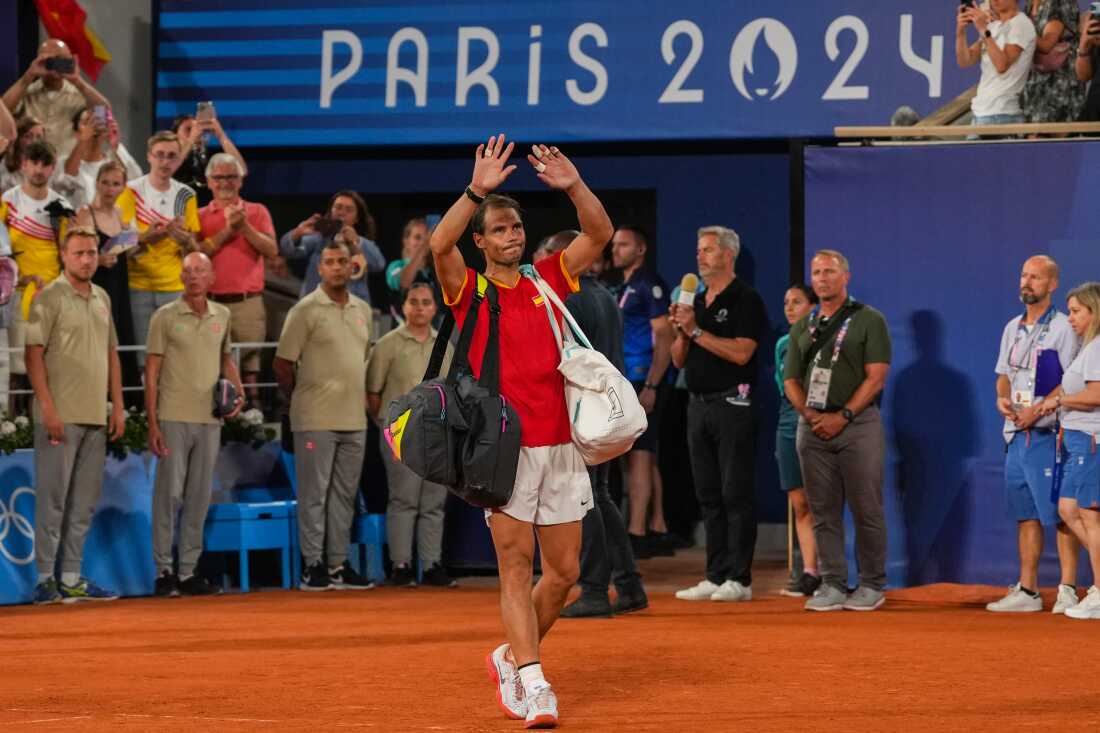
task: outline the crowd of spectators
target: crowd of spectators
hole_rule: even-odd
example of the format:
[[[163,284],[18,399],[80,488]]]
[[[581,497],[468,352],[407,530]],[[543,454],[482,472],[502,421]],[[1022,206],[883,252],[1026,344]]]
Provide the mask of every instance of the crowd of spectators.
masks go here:
[[[1080,12],[1077,0],[1021,0],[1000,0],[978,3],[973,0],[965,0],[958,6],[956,30],[956,55],[958,64],[964,68],[980,64],[981,76],[971,107],[974,125],[1100,121],[1099,89],[1091,84],[1100,46],[1100,4],[1093,3],[1088,11]]]

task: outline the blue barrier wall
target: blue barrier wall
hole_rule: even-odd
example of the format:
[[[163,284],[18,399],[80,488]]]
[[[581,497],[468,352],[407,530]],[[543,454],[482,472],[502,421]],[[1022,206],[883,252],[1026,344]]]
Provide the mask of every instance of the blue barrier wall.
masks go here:
[[[840,248],[852,262],[851,294],[885,312],[896,351],[883,402],[888,445],[885,488],[890,522],[890,583],[909,584],[943,581],[1009,583],[1017,578],[1016,531],[1002,494],[1004,445],[994,404],[994,367],[1002,326],[1022,309],[1017,296],[1020,269],[1025,258],[1035,253],[1049,253],[1062,264],[1062,279],[1054,302],[1064,310],[1064,295],[1075,284],[1100,277],[1100,211],[1095,194],[1100,183],[1100,142],[1071,142],[868,148],[811,148],[806,153],[806,258],[817,248]],[[1049,585],[1058,581],[1052,532],[1041,565],[1041,581]]]

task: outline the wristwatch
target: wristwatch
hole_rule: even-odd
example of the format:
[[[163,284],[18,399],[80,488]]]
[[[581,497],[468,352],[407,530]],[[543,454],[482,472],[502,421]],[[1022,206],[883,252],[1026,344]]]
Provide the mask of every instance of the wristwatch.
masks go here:
[[[648,389],[656,391],[658,389],[658,385],[647,382],[643,382],[643,389]]]
[[[700,337],[702,334],[702,329],[697,326],[692,331],[689,335],[689,338],[693,341]]]
[[[855,415],[851,410],[847,408],[843,408],[840,413],[850,424],[854,419]]]
[[[479,205],[485,201],[485,197],[478,194],[468,185],[465,189],[464,194],[472,201],[476,204]]]

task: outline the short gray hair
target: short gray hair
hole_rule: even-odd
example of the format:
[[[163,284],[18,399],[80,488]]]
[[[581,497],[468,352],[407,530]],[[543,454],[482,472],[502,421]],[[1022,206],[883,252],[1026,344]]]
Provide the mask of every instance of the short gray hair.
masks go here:
[[[209,178],[216,167],[228,165],[233,165],[243,180],[246,174],[243,166],[240,161],[233,155],[223,152],[219,152],[212,156],[208,162],[204,173],[205,177]]]
[[[735,260],[739,255],[740,249],[740,239],[738,234],[733,230],[723,226],[713,225],[699,228],[697,234],[697,239],[701,239],[704,235],[715,235],[719,246],[732,251]]]
[[[823,249],[816,251],[812,259],[821,258],[833,258],[844,272],[850,272],[849,260],[839,251],[832,249]]]

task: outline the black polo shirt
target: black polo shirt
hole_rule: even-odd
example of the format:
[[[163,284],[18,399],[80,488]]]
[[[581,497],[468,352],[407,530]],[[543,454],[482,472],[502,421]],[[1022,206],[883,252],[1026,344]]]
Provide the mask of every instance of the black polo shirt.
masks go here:
[[[695,393],[723,392],[744,383],[755,387],[757,375],[757,355],[768,326],[766,309],[760,295],[749,285],[740,278],[735,278],[714,300],[710,307],[706,306],[706,293],[697,293],[694,305],[696,321],[700,329],[720,338],[747,338],[755,341],[759,346],[747,364],[739,365],[724,359],[694,342],[690,344],[684,367],[688,391]]]

